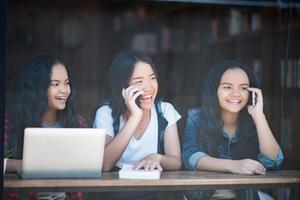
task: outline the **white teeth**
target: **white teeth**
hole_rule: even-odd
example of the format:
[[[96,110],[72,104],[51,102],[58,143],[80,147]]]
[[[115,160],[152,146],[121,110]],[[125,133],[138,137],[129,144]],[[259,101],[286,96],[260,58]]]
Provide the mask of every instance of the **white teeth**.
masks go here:
[[[229,103],[240,103],[240,100],[228,100]]]
[[[68,98],[64,97],[57,97],[57,99],[62,100],[66,100]]]
[[[145,100],[146,99],[151,99],[152,97],[152,95],[145,95],[147,96],[144,96],[141,98]]]

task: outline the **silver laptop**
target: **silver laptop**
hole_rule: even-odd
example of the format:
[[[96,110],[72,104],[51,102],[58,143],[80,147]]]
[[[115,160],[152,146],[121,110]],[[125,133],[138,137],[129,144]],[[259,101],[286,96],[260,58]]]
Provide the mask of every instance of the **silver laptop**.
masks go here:
[[[101,176],[101,173],[105,142],[105,129],[89,128],[25,128],[24,135],[23,158],[21,177],[25,179],[46,178],[97,178]]]

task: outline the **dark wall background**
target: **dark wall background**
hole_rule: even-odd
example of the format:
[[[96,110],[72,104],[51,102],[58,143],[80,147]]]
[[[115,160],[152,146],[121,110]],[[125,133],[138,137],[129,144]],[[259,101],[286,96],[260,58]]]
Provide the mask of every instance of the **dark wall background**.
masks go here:
[[[0,36],[0,48],[1,46],[0,53],[0,73],[1,71],[0,78],[0,92],[1,90],[0,97],[0,132],[2,133],[4,129],[4,121],[5,97],[5,93],[3,92],[5,88],[4,83],[5,85],[5,76],[6,56],[6,30],[7,20],[6,22],[7,16],[7,1],[1,1],[0,4],[0,17],[1,15],[0,22],[0,31],[1,29]],[[1,160],[3,160],[2,157],[4,157],[4,147],[3,149],[4,143],[4,134],[1,135],[0,148],[0,152]],[[1,181],[0,186],[1,190],[3,187],[3,181]],[[1,165],[0,170],[2,171],[3,169],[3,165],[1,161]],[[3,180],[3,175],[1,172],[1,180]]]
[[[300,128],[297,122],[300,111],[300,85],[288,86],[279,81],[287,75],[281,73],[282,61],[292,60],[300,63],[299,43],[300,29],[300,13],[299,8],[288,8],[253,6],[244,6],[192,3],[167,3],[146,1],[130,1],[114,3],[93,0],[81,1],[42,1],[32,0],[28,1],[12,0],[8,2],[7,56],[6,85],[6,98],[9,99],[12,85],[18,74],[22,63],[30,56],[37,53],[55,53],[62,57],[66,64],[71,66],[77,85],[77,96],[79,111],[92,126],[95,113],[103,97],[102,89],[104,85],[107,71],[114,56],[123,49],[137,49],[146,51],[153,57],[159,72],[160,93],[166,101],[171,101],[184,118],[187,108],[200,104],[202,81],[209,66],[225,59],[238,59],[252,66],[256,71],[262,87],[267,104],[270,122],[273,132],[282,145],[289,162],[288,166],[294,168],[300,168],[297,154],[300,150],[296,143],[300,141]],[[184,119],[179,122],[181,133],[184,125]]]

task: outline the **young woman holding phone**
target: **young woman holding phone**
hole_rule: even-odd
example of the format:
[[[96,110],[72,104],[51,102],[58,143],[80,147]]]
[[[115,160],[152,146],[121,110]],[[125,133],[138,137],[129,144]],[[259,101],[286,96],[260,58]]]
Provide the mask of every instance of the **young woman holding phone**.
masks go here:
[[[268,124],[263,108],[263,98],[262,91],[258,87],[255,76],[254,71],[246,65],[236,61],[225,61],[212,67],[208,73],[204,82],[204,87],[202,93],[202,106],[188,111],[186,126],[184,137],[182,158],[186,168],[194,170],[199,170],[225,172],[254,175],[255,174],[265,174],[267,170],[277,169],[283,161],[283,154]],[[192,192],[187,194],[188,199],[208,199],[218,195],[215,191],[210,192]],[[258,198],[256,191],[240,191],[231,191],[229,196],[239,199],[247,199],[247,195],[251,194],[254,198]],[[253,99],[255,102],[249,104],[249,94],[254,93]]]

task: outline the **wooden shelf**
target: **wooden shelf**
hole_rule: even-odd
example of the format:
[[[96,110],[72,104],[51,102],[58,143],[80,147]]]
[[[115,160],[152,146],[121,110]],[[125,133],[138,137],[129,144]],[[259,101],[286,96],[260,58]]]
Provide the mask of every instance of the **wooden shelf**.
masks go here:
[[[300,96],[300,88],[283,88],[285,89],[281,88],[281,92],[284,92],[284,95],[293,96]]]
[[[272,33],[270,32],[272,31],[261,31],[257,30],[257,31],[246,32],[236,35],[232,35],[220,38],[220,39],[215,40],[211,40],[210,43],[212,45],[217,45],[225,43],[230,43],[240,41],[245,41],[255,39],[260,39],[263,35]]]

